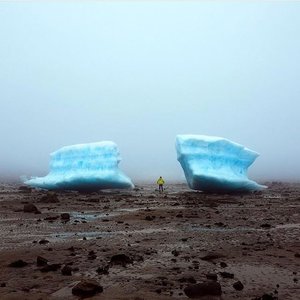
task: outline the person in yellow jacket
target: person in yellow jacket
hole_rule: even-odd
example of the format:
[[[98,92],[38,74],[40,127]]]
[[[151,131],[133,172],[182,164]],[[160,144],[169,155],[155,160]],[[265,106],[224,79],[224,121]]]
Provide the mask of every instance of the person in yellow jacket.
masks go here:
[[[163,192],[164,188],[163,186],[165,182],[163,178],[162,177],[161,175],[157,181],[158,186],[159,184],[159,192]]]

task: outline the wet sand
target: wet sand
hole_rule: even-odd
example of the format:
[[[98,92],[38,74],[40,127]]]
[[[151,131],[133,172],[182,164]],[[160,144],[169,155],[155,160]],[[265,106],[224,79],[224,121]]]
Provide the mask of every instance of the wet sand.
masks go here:
[[[300,299],[300,184],[268,183],[269,189],[263,192],[242,195],[238,194],[231,195],[205,194],[189,190],[186,185],[169,185],[164,194],[160,194],[155,190],[156,186],[147,185],[141,186],[132,191],[111,191],[87,194],[75,192],[58,192],[54,194],[43,191],[22,189],[16,184],[0,184],[0,299],[79,299],[72,295],[72,286],[84,279],[94,279],[103,287],[103,291],[90,299],[188,299],[183,289],[191,284],[207,281],[207,274],[214,274],[208,277],[216,277],[222,288],[222,295],[203,299],[260,299],[265,294],[276,299]],[[37,256],[48,259],[48,265],[57,264],[57,267],[49,270],[37,265]],[[33,203],[40,210],[36,213],[23,211],[25,204]],[[128,261],[113,263],[112,257],[119,254],[124,254]],[[27,265],[11,268],[9,264],[18,260],[24,261]],[[243,290],[236,290],[232,285],[239,280],[243,286]],[[62,269],[66,266],[72,275],[62,275]]]

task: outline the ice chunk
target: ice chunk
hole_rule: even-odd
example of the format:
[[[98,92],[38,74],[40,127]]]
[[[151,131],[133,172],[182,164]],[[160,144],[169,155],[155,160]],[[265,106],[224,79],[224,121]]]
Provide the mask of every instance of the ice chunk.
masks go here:
[[[44,177],[38,177],[25,181],[25,184],[35,187],[52,190],[91,190],[112,189],[116,188],[120,189],[125,188],[132,188],[133,185],[130,179],[118,169],[118,164],[120,161],[120,155],[116,143],[109,141],[100,142],[85,144],[79,144],[70,146],[66,146],[50,154],[50,171],[48,175]]]
[[[177,157],[184,171],[189,187],[195,190],[210,191],[249,191],[260,190],[266,188],[247,178],[247,169],[254,161],[258,157],[257,153],[241,145],[224,138],[211,136],[199,135],[177,135],[176,142]]]

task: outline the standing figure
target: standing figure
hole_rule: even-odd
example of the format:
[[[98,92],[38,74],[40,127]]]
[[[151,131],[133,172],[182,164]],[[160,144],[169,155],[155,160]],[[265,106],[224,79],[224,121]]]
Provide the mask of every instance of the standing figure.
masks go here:
[[[158,186],[159,184],[159,191],[160,193],[163,192],[164,188],[163,186],[165,182],[163,178],[162,177],[161,175],[157,181]]]

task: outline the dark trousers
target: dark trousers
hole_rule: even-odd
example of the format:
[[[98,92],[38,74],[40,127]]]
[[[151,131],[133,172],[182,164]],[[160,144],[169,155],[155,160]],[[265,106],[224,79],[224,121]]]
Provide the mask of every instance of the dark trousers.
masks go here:
[[[163,192],[164,189],[162,184],[159,184],[159,192]]]

